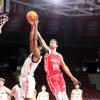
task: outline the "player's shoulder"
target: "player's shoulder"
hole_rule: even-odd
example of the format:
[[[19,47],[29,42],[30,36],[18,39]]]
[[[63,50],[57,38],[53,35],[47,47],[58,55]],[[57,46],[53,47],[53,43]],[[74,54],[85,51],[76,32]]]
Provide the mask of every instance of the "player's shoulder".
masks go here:
[[[47,93],[46,91],[46,95],[49,95],[48,91]]]
[[[72,92],[73,94],[75,91],[75,89],[73,89]]]
[[[3,89],[6,89],[8,87],[4,86],[3,85]]]
[[[3,86],[4,91],[7,91],[9,88],[5,86]]]
[[[82,89],[79,89],[80,92],[82,92]]]
[[[62,54],[58,52],[56,52],[57,55],[62,56]]]
[[[39,91],[38,95],[42,95],[44,93],[40,92]]]
[[[5,89],[8,87],[4,86],[2,87]]]
[[[25,63],[31,61],[31,57],[29,55],[27,58],[26,56]]]
[[[62,54],[57,52],[58,57],[61,59],[63,59],[63,58]]]

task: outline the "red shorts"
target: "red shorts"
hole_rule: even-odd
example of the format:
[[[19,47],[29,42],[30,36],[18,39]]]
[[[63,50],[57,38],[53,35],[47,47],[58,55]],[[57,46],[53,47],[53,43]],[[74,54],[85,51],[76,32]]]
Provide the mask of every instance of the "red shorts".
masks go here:
[[[56,94],[54,93],[59,92],[66,91],[66,87],[64,79],[62,74],[57,74],[59,75],[54,75],[49,77],[48,75],[47,77],[47,81],[50,88],[53,94]]]

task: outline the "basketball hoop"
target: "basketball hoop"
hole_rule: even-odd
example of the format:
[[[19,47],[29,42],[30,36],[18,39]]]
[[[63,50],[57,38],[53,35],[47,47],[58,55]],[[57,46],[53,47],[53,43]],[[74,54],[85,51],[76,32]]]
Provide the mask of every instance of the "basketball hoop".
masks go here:
[[[2,32],[1,30],[3,26],[8,20],[8,16],[6,14],[2,14],[1,16],[0,14],[0,35]]]

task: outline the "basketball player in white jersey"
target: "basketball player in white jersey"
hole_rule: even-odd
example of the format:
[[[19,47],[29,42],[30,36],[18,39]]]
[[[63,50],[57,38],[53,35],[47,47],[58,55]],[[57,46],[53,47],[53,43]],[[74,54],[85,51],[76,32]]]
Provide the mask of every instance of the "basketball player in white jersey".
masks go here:
[[[37,100],[49,100],[49,94],[46,90],[46,86],[44,84],[41,88],[41,93],[40,91],[37,97]]]
[[[80,84],[76,84],[75,87],[76,88],[72,90],[71,95],[71,100],[83,100],[82,93],[83,95],[83,92],[80,88]]]
[[[21,72],[21,83],[22,95],[24,96],[24,100],[33,100],[34,95],[33,92],[34,90],[35,92],[35,84],[36,84],[35,82],[34,73],[37,67],[40,62],[42,57],[41,57],[39,48],[37,44],[37,38],[38,40],[37,35],[37,30],[36,32],[37,28],[36,30],[37,26],[36,28],[36,22],[31,20],[28,20],[28,22],[31,26],[30,39],[31,44],[30,51],[31,53],[30,54],[25,61],[22,67]]]
[[[4,78],[0,78],[0,100],[8,100],[8,96],[11,96],[11,90],[5,86],[4,87],[5,79]]]

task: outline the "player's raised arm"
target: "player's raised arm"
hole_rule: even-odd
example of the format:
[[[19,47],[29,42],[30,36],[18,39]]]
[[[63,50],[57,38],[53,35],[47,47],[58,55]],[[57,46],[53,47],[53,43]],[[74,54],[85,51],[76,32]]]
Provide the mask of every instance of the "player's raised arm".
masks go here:
[[[37,60],[40,58],[41,54],[40,53],[40,49],[39,49],[37,41],[38,41],[38,33],[37,35],[38,22],[37,23],[38,16],[34,23],[34,27],[35,25],[34,29],[33,42],[34,47],[33,50],[34,57],[38,59]]]
[[[42,45],[45,50],[49,51],[50,50],[48,46],[42,37],[39,31],[38,30],[38,24],[39,20],[37,20],[37,22],[36,27],[39,40],[40,44]]]
[[[27,18],[28,22],[31,26],[30,39],[30,52],[33,52],[35,60],[35,61],[39,61],[38,60],[40,57],[40,51],[38,47],[37,41],[38,41],[37,29],[38,25],[37,21],[38,19],[38,14],[36,13],[37,12],[31,11],[27,13]]]
[[[37,40],[36,27],[35,22],[38,17],[38,14],[36,12],[32,11],[31,11],[27,13],[26,17],[28,22],[31,26],[30,37],[30,52],[33,52],[34,46],[37,46],[37,42],[36,38]]]

